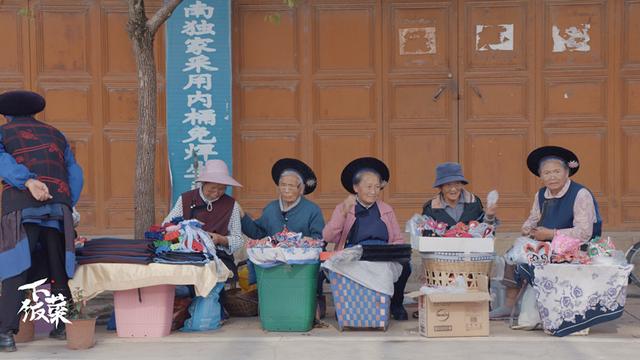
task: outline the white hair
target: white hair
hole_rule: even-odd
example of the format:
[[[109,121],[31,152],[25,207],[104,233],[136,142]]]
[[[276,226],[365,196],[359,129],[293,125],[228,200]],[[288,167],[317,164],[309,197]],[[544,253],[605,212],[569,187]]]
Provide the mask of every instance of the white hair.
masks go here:
[[[555,161],[560,162],[562,167],[567,171],[569,171],[569,167],[567,163],[564,159],[554,156],[549,156],[542,159],[539,164],[538,170],[538,174],[540,174],[544,165],[549,162],[551,161]]]
[[[302,187],[304,190],[304,182],[301,175],[296,171],[291,169],[285,169],[280,175],[278,182],[279,183],[283,177],[288,176],[292,176],[296,177],[299,181],[299,185],[298,186]]]

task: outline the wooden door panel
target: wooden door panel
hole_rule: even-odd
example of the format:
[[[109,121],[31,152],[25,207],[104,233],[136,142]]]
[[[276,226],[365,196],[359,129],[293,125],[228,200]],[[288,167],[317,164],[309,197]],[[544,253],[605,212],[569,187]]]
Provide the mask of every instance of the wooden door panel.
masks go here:
[[[637,165],[638,161],[637,154],[640,154],[640,128],[636,127],[624,127],[622,131],[621,141],[619,145],[622,155],[622,168],[625,170],[622,175],[622,199],[627,200],[631,197],[640,197],[640,169]]]
[[[90,48],[91,34],[91,18],[89,14],[89,6],[69,1],[62,6],[55,6],[52,1],[40,1],[37,6],[39,10],[36,17],[36,45],[38,53],[37,62],[39,75],[50,75],[63,73],[67,76],[75,76],[88,77],[91,73],[91,52]]]
[[[636,77],[632,78],[623,79],[622,88],[622,118],[625,120],[640,120],[640,101],[637,100],[640,99],[640,78]]]
[[[300,110],[300,98],[299,85],[297,81],[275,82],[271,81],[254,83],[244,82],[240,89],[240,105],[241,111],[239,118],[239,126],[244,128],[253,127],[263,127],[268,126],[272,128],[280,127],[299,126]]]
[[[433,80],[391,80],[389,86],[389,94],[390,116],[388,120],[393,126],[409,126],[414,125],[419,126],[427,123],[431,126],[441,126],[448,127],[452,125],[452,97],[457,95],[452,92],[449,81],[435,79]]]
[[[106,50],[103,60],[103,67],[105,75],[109,76],[121,74],[128,74],[135,73],[136,65],[132,46],[127,34],[126,29],[128,18],[128,14],[125,8],[108,6],[101,10],[102,30],[104,34],[104,46]]]
[[[92,16],[92,25],[95,30],[100,29],[100,49],[101,71],[105,80],[127,77],[130,81],[136,82],[136,64],[133,52],[133,48],[126,29],[128,18],[128,10],[126,2],[115,2],[108,0],[101,0],[100,8],[96,10],[100,13]],[[164,27],[161,27],[156,36],[154,45],[156,64],[158,71],[158,83],[162,84],[164,73],[164,59],[166,55],[164,49]],[[158,8],[161,0],[145,1],[147,16],[151,16]]]
[[[240,154],[240,161],[236,161],[234,165],[239,176],[237,180],[244,186],[237,190],[237,194],[247,201],[248,206],[254,203],[258,208],[264,206],[264,201],[274,199],[275,190],[271,175],[271,167],[278,159],[286,157],[299,159],[301,146],[299,133],[292,131],[251,132],[247,131],[241,135]]]
[[[330,126],[344,124],[351,126],[361,123],[365,126],[376,126],[376,117],[378,105],[375,100],[376,90],[372,81],[368,80],[360,81],[320,81],[315,83],[314,92],[314,122],[317,124]]]
[[[93,104],[93,96],[90,85],[86,83],[70,84],[61,84],[56,81],[51,83],[40,82],[40,92],[45,98],[47,102],[47,106],[41,116],[44,121],[58,127],[86,127],[87,129],[92,126]]]
[[[394,2],[386,7],[389,23],[385,27],[385,32],[388,37],[387,44],[390,58],[389,71],[391,72],[452,73],[457,59],[451,55],[455,53],[455,31],[451,31],[455,25],[454,2],[444,1],[437,3],[413,2]]]
[[[20,10],[28,6],[27,0],[8,0],[0,3],[0,34],[2,34],[2,56],[0,56],[0,91],[24,88],[28,84],[29,78],[29,47],[28,18],[19,14]]]
[[[492,79],[488,80],[479,79],[467,81],[465,91],[467,95],[465,98],[467,111],[466,120],[475,122],[480,121],[499,121],[504,124],[511,123],[520,123],[529,121],[529,93],[530,83],[525,79],[508,80],[498,79]]]
[[[640,67],[640,47],[636,46],[640,43],[640,1],[635,0],[631,1],[627,0],[624,3],[624,10],[622,33],[623,42],[622,47],[622,59],[623,67]]]
[[[466,69],[471,70],[494,69],[498,67],[503,70],[526,70],[528,66],[528,52],[534,50],[527,46],[527,38],[530,33],[530,24],[527,17],[528,7],[527,1],[504,2],[466,3],[465,11],[466,27],[463,35],[464,39]]]
[[[607,84],[605,79],[599,78],[589,78],[587,79],[561,80],[547,79],[546,85],[545,102],[545,115],[548,121],[552,118],[562,118],[563,120],[568,118],[593,119],[601,121],[607,118]]]
[[[589,67],[596,68],[602,68],[606,66],[607,58],[606,44],[607,18],[607,5],[605,1],[565,1],[561,2],[549,2],[545,3],[544,28],[545,69],[559,68],[564,69]]]
[[[607,195],[607,186],[609,179],[607,166],[607,141],[608,137],[606,129],[598,128],[575,128],[571,129],[545,129],[545,143],[565,147],[571,149],[578,157],[580,161],[580,170],[572,179],[588,187],[597,196],[602,197]]]
[[[376,156],[376,132],[373,130],[366,131],[348,130],[331,130],[323,131],[317,130],[314,135],[314,156],[315,171],[318,178],[318,182],[316,199],[320,200],[324,200],[323,204],[335,205],[339,200],[345,197],[347,193],[342,186],[340,180],[340,175],[343,169],[348,163],[356,158],[367,156]]]
[[[390,198],[399,202],[406,200],[412,203],[416,201],[424,203],[430,195],[436,193],[432,186],[435,176],[435,168],[439,163],[452,160],[451,138],[455,138],[449,129],[438,130],[434,129],[404,129],[400,130],[391,130],[389,163],[393,165],[392,180],[387,188]]]
[[[237,25],[237,32],[234,39],[234,43],[240,50],[238,54],[237,69],[240,74],[296,74],[299,70],[299,60],[301,53],[298,45],[299,27],[298,12],[280,4],[237,4],[234,13]],[[278,13],[279,21],[265,21],[265,18]]]
[[[319,73],[348,71],[352,73],[374,73],[376,44],[375,43],[375,6],[363,4],[326,5],[319,4],[314,7],[312,20],[314,29],[313,53],[312,57],[315,71]]]
[[[530,146],[526,129],[468,129],[465,138],[465,175],[470,182],[469,188],[479,195],[483,196],[493,189],[498,189],[502,198],[516,197],[523,198],[528,198],[528,194],[530,176],[524,171],[524,161],[527,157]]]

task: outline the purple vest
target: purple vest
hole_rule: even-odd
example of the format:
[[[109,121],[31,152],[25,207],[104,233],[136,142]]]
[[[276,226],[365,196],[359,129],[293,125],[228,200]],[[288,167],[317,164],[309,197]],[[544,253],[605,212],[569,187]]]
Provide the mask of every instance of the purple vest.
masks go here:
[[[194,218],[204,223],[203,228],[206,232],[216,233],[225,236],[228,234],[228,227],[235,202],[235,199],[225,194],[220,197],[219,199],[212,203],[212,211],[207,211],[207,205],[201,197],[197,188],[182,194],[183,218],[186,220]]]

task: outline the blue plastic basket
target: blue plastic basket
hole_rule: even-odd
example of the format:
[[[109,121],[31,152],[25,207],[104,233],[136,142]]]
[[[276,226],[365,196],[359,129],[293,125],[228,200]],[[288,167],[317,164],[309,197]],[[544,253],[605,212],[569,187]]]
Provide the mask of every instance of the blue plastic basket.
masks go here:
[[[340,332],[346,328],[351,328],[355,329],[360,328],[387,330],[389,324],[390,304],[390,296],[365,287],[342,275],[331,271],[328,271],[338,322]]]

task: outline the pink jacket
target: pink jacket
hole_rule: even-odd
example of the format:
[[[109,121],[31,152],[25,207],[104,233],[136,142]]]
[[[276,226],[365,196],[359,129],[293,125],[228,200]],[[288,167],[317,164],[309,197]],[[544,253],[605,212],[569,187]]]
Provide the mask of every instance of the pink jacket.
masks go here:
[[[334,250],[340,250],[344,249],[349,232],[355,221],[355,205],[349,212],[345,218],[342,207],[342,202],[335,207],[330,219],[323,229],[323,241],[337,244]],[[395,214],[391,206],[379,200],[377,200],[377,205],[381,214],[381,219],[387,227],[389,235],[389,244],[399,244],[404,243],[404,237],[401,233]]]

